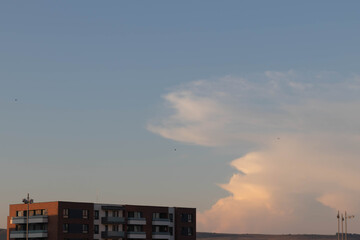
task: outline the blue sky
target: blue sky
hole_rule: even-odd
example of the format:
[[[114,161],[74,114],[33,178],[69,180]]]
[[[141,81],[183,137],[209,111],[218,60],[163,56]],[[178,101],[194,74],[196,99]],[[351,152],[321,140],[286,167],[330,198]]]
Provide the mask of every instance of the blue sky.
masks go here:
[[[1,186],[0,227],[5,227],[8,204],[19,202],[29,191],[36,201],[61,200],[90,201],[187,206],[199,208],[200,230],[237,232],[232,225],[217,229],[205,220],[218,215],[210,210],[223,198],[237,195],[228,188],[219,186],[230,181],[243,167],[230,167],[231,162],[255,150],[262,152],[269,139],[296,133],[307,134],[337,132],[332,130],[346,124],[348,132],[358,132],[358,125],[353,121],[352,110],[316,115],[316,106],[322,109],[338,104],[340,110],[347,106],[358,107],[357,91],[350,91],[344,86],[358,86],[357,77],[359,66],[359,3],[355,1],[340,2],[331,1],[183,1],[178,3],[163,1],[152,2],[84,1],[54,3],[39,1],[35,2],[3,2],[0,6],[0,178]],[[333,206],[315,189],[310,191],[322,205],[331,206],[332,210],[322,211],[332,215]],[[308,225],[301,228],[275,228],[277,232],[314,232]],[[244,225],[244,231],[269,232],[272,225],[264,223],[263,228],[253,229]],[[322,124],[332,113],[346,117]],[[278,86],[275,96],[266,91],[274,81]],[[289,142],[297,142],[300,137],[291,135]],[[320,231],[331,232],[331,228],[324,225]],[[299,120],[300,113],[310,117]],[[280,103],[285,101],[291,106],[284,107]],[[264,132],[263,139],[254,133]],[[244,86],[249,88],[253,94],[248,94]],[[258,117],[269,121],[257,122]],[[339,191],[350,188],[345,184]],[[240,138],[234,137],[234,133],[244,136]],[[274,149],[269,156],[276,156]],[[294,93],[291,87],[301,91]],[[227,98],[219,97],[220,92]]]

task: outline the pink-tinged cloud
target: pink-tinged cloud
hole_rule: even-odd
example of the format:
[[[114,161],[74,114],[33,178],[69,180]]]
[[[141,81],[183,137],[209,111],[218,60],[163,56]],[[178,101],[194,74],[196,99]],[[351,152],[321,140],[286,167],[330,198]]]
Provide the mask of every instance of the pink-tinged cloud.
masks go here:
[[[283,136],[278,140],[270,144],[267,149],[256,152],[252,152],[232,162],[232,164],[239,172],[233,175],[229,182],[220,186],[229,192],[231,196],[218,200],[212,208],[198,215],[200,231],[208,231],[254,233],[324,233],[331,234],[335,232],[337,209],[346,210],[354,214],[360,213],[360,179],[358,158],[360,150],[354,149],[348,151],[344,145],[338,146],[335,135],[323,136]],[[346,142],[352,140],[342,138]]]
[[[255,75],[253,79],[227,77],[208,81],[204,80],[186,84],[167,94],[164,98],[172,112],[149,125],[149,130],[162,136],[173,140],[217,148],[227,147],[235,149],[244,144],[251,143],[253,150],[230,163],[237,171],[227,183],[218,185],[230,193],[227,197],[219,199],[210,209],[198,213],[198,231],[205,231],[244,233],[320,233],[335,234],[337,225],[336,214],[338,209],[360,217],[360,146],[360,82],[358,77],[342,78],[333,73],[324,73],[312,75],[300,75],[292,71],[282,73],[269,71],[262,75]],[[351,220],[353,225],[360,224],[359,217]]]

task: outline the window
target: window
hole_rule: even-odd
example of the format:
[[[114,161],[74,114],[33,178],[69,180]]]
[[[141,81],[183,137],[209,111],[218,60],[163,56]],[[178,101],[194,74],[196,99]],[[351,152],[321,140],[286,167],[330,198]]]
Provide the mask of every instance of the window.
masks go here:
[[[82,217],[85,219],[89,218],[88,217],[88,210],[82,210]]]
[[[82,232],[84,233],[88,233],[89,225],[87,224],[83,224],[82,227]]]
[[[16,211],[16,216],[18,217],[22,217],[23,215],[23,211]]]
[[[127,231],[130,232],[143,232],[143,226],[141,225],[128,225],[127,227]]]
[[[192,222],[192,214],[188,214],[188,222]]]
[[[157,233],[164,233],[169,232],[168,227],[169,226],[153,226],[152,228],[152,232]]]
[[[115,217],[119,217],[119,211],[113,211],[112,216]]]
[[[67,224],[63,224],[63,231],[64,233],[68,233],[69,227],[69,225]]]
[[[166,213],[153,213],[153,219],[168,219],[168,214]]]
[[[39,223],[40,224],[29,224],[29,230],[32,231],[47,230],[47,224],[43,224]]]
[[[143,217],[143,213],[141,212],[134,212],[134,217],[137,218],[142,218]]]
[[[94,225],[94,234],[99,234],[99,225]]]
[[[173,234],[173,227],[169,227],[169,232],[172,237]]]
[[[35,214],[36,216],[43,215],[43,210],[41,209],[37,210],[35,210]]]
[[[108,217],[108,211],[106,209],[105,213],[105,217]]]
[[[171,213],[170,212],[169,217],[170,221],[173,222],[173,214]]]
[[[143,213],[141,212],[128,212],[128,217],[131,218],[143,218]]]
[[[69,209],[63,209],[63,218],[68,218],[69,214]]]
[[[99,212],[100,211],[96,210],[94,212],[94,218],[95,220],[99,219]]]
[[[192,214],[182,213],[184,214],[181,214],[182,223],[183,222],[192,222]]]
[[[108,229],[108,225],[105,225],[105,230],[107,233]]]
[[[182,227],[182,231],[181,231],[183,236],[192,236],[193,234],[193,229],[190,227]]]
[[[119,231],[119,226],[117,225],[113,225],[112,227],[112,231],[117,231],[115,232]]]
[[[25,231],[26,229],[26,225],[18,225],[20,224],[16,225],[15,229],[18,231]]]

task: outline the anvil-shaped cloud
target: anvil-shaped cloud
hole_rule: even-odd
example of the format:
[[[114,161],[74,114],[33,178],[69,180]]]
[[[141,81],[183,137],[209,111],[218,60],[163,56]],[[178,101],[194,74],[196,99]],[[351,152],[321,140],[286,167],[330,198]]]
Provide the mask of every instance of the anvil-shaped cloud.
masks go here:
[[[228,76],[220,79],[196,81],[180,86],[165,96],[165,101],[173,111],[147,127],[149,130],[166,138],[199,145],[217,147],[234,147],[251,143],[256,149],[237,159],[233,160],[231,164],[239,173],[234,174],[228,183],[219,185],[230,193],[228,197],[220,199],[209,210],[199,213],[198,218],[199,230],[205,231],[263,233],[336,233],[336,209],[347,210],[354,214],[360,213],[360,162],[358,158],[360,154],[360,80],[357,76],[343,77],[333,72],[323,72],[316,74],[298,74],[293,71],[283,72],[267,72],[245,78],[236,78]]]

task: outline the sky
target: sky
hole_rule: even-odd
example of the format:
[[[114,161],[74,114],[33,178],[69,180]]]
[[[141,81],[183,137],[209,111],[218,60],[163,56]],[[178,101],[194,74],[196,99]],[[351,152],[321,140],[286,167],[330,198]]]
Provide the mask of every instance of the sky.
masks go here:
[[[360,47],[359,1],[222,1],[202,0],[176,2],[162,1],[150,2],[126,1],[1,2],[0,8],[0,228],[5,228],[9,204],[20,203],[27,193],[37,202],[62,200],[113,203],[197,207],[197,231],[239,233],[307,233],[334,234],[337,230],[337,210],[357,216],[349,221],[348,232],[359,232],[360,166],[358,159],[360,152]]]

